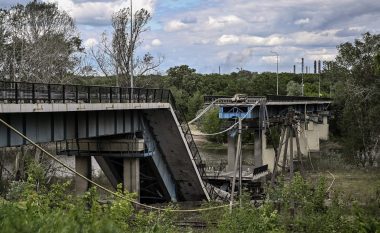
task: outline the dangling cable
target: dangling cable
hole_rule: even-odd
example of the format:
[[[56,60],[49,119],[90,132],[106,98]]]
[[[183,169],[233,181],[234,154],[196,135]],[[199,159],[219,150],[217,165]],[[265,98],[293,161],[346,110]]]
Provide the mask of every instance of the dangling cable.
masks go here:
[[[199,133],[201,134],[192,133],[192,135],[197,136],[213,136],[225,133],[229,131],[235,127],[240,123],[238,121],[236,122],[228,128],[222,131],[214,133]],[[246,114],[242,117],[242,120],[244,120],[249,114],[257,105],[259,103],[259,99],[255,104],[251,105],[251,106],[248,110]]]
[[[199,114],[193,119],[187,123],[189,124],[189,125],[193,123],[199,119],[201,117],[212,108],[215,103],[216,102],[220,99],[215,99],[217,100],[212,101],[209,106],[208,106]]]

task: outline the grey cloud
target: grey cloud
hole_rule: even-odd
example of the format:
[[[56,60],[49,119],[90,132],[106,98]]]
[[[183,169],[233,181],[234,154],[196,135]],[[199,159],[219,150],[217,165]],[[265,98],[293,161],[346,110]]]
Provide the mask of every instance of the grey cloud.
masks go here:
[[[181,22],[187,24],[193,24],[198,22],[196,21],[198,21],[196,17],[190,16],[186,17],[185,17],[181,19]]]
[[[338,37],[347,37],[358,36],[356,35],[361,34],[365,32],[366,31],[364,27],[362,28],[345,28],[338,31],[337,31],[335,35]]]
[[[230,70],[237,67],[243,67],[252,57],[254,53],[254,49],[252,48],[246,48],[240,51],[229,52],[227,56],[223,65],[226,68],[230,69]]]
[[[97,19],[82,17],[84,18],[77,18],[75,19],[76,23],[82,25],[86,25],[94,27],[99,27],[110,26],[111,24],[111,19],[105,18],[101,18]]]
[[[336,45],[360,37],[362,31],[355,29],[365,25],[365,30],[380,31],[380,15],[379,4],[371,0],[364,0],[359,3],[352,0],[328,1],[329,0],[312,1],[278,0],[274,1],[230,0],[213,1],[213,5],[205,2],[200,8],[164,15],[159,19],[164,22],[175,19],[185,22],[184,15],[198,19],[184,31],[174,33],[170,35],[173,39],[170,44],[171,48],[185,47],[180,56],[188,58],[187,63],[200,65],[197,69],[204,66],[194,58],[194,54],[204,54],[201,61],[206,59],[211,67],[217,67],[217,64],[224,64],[224,70],[233,71],[236,67],[241,66],[261,71],[273,69],[271,65],[260,63],[261,56],[268,56],[272,49],[278,51],[282,57],[280,70],[290,70],[295,61],[303,57],[323,58],[333,56]],[[261,43],[253,41],[255,53],[245,51],[248,44],[241,40],[236,43],[216,46],[215,42],[224,35],[235,35],[241,38],[245,35],[249,37],[261,37],[265,40]],[[236,15],[243,20],[235,25],[228,25],[218,28],[209,28],[207,24],[209,17],[217,18],[229,15]],[[287,39],[282,43],[270,43],[269,39],[278,35]],[[326,52],[309,54],[308,51],[321,50],[325,48]],[[295,24],[296,20],[309,19],[307,23]],[[221,53],[226,54],[221,58],[217,56]]]

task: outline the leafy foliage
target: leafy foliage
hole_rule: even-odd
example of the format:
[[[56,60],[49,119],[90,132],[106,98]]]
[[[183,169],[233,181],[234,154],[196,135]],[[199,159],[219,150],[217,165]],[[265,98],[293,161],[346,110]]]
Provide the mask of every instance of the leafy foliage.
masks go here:
[[[174,221],[182,217],[176,213],[170,212],[170,206],[164,211],[139,210],[134,207],[129,200],[136,198],[135,194],[126,193],[124,198],[112,198],[105,202],[99,202],[100,198],[96,189],[92,188],[82,196],[73,196],[70,192],[70,182],[57,183],[48,187],[42,182],[38,190],[36,181],[40,170],[29,166],[28,174],[32,177],[26,181],[12,184],[6,200],[0,198],[0,232],[120,232],[180,232],[185,230],[175,226]],[[241,207],[236,206],[230,215],[228,208],[214,209],[202,213],[202,219],[207,223],[207,232],[327,232],[378,232],[380,228],[380,223],[377,217],[380,210],[375,208],[370,211],[336,193],[331,193],[331,199],[328,199],[325,181],[321,179],[314,185],[297,174],[291,182],[280,180],[276,186],[269,190],[266,200],[258,206],[250,202],[249,195],[243,195]],[[220,203],[206,203],[204,207],[210,207]],[[117,190],[121,194],[121,185]],[[193,232],[190,228],[184,232]]]
[[[352,204],[337,194],[333,195],[329,203],[326,200],[326,185],[323,179],[314,185],[304,179],[297,173],[292,182],[283,181],[279,183],[277,187],[269,191],[267,198],[263,204],[258,207],[254,207],[249,201],[249,199],[243,199],[243,203],[241,207],[236,207],[231,214],[226,210],[221,214],[219,210],[213,219],[212,214],[207,215],[207,220],[217,222],[211,232],[317,232],[378,232],[380,229],[380,224],[379,220],[359,206]]]
[[[290,96],[300,96],[302,93],[301,89],[302,87],[301,85],[293,81],[290,81],[287,85],[287,94]]]
[[[76,28],[73,19],[66,12],[59,10],[56,4],[37,1],[32,1],[25,5],[18,4],[12,7],[8,10],[1,10],[0,15],[0,53],[0,75],[16,81],[55,82],[61,82],[73,72],[78,62],[77,53],[82,51],[81,44],[81,40],[77,35]]]
[[[221,129],[223,122],[219,117],[218,114],[219,114],[218,109],[213,109],[206,113],[202,121],[202,131],[203,131],[210,134],[215,133],[221,131]],[[207,138],[211,141],[220,143],[225,141],[225,135],[221,134],[217,135],[211,136],[207,136]]]
[[[356,39],[353,44],[348,42],[338,46],[338,55],[335,61],[327,64],[329,68],[326,72],[326,75],[335,77],[336,83],[335,102],[336,116],[339,128],[342,134],[342,139],[348,160],[356,164],[364,166],[369,165],[373,165],[377,154],[379,153],[380,125],[378,118],[380,111],[380,76],[378,72],[380,48],[380,35],[372,35],[366,32],[361,39]]]

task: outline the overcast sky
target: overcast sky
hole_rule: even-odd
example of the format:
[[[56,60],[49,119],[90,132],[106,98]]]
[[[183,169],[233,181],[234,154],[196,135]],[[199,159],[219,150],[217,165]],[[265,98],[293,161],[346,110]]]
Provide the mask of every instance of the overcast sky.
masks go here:
[[[336,53],[336,45],[348,41],[352,41],[366,31],[380,33],[380,1],[374,0],[271,0],[133,0],[134,9],[143,7],[152,13],[152,20],[149,25],[150,30],[143,35],[144,42],[140,48],[140,53],[149,52],[154,55],[161,55],[166,58],[160,69],[165,72],[169,67],[186,64],[202,73],[209,73],[218,72],[218,65],[224,74],[241,68],[252,71],[275,71],[276,65],[276,59],[270,51],[277,51],[280,55],[280,71],[291,71],[296,63],[304,57],[307,65],[312,66],[313,59],[328,60],[333,59]],[[60,8],[66,11],[75,19],[81,36],[86,46],[96,44],[101,33],[106,30],[110,32],[110,19],[113,12],[123,7],[129,6],[129,1],[107,0],[43,0],[51,2],[57,2]],[[25,0],[0,0],[0,7],[8,7],[17,3],[25,3]]]

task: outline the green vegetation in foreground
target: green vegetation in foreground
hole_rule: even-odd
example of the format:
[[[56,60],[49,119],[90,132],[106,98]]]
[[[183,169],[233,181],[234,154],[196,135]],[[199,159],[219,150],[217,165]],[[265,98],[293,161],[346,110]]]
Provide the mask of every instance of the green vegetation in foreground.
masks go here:
[[[291,183],[281,181],[275,189],[268,189],[268,196],[262,205],[255,206],[244,196],[241,208],[236,207],[230,215],[227,208],[193,214],[207,224],[205,231],[210,232],[333,232],[380,232],[379,216],[380,212],[380,186],[376,186],[373,190],[368,190],[369,206],[347,197],[340,192],[330,192],[329,199],[327,193],[327,183],[324,178],[312,183],[305,180],[298,173]],[[99,198],[95,187],[81,197],[71,196],[68,183],[55,184],[49,187],[39,185],[35,177],[39,177],[31,171],[27,182],[13,182],[5,199],[0,200],[0,228],[3,233],[13,232],[17,233],[28,232],[193,232],[193,229],[176,227],[175,222],[186,218],[184,214],[169,212],[174,207],[168,207],[166,211],[136,210],[127,199],[116,199],[100,205]],[[204,207],[216,205],[216,203],[205,203]],[[125,198],[135,198],[133,194],[127,194]]]

